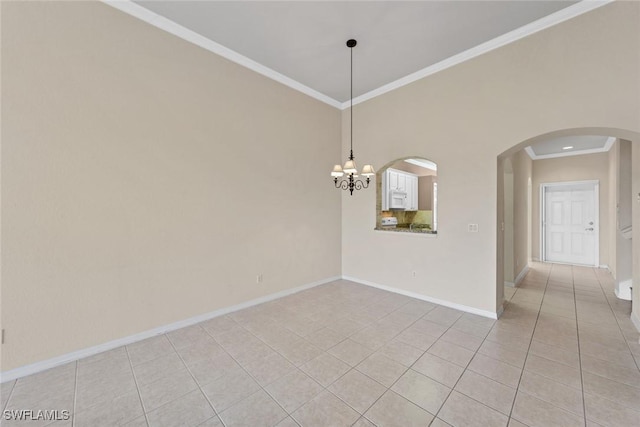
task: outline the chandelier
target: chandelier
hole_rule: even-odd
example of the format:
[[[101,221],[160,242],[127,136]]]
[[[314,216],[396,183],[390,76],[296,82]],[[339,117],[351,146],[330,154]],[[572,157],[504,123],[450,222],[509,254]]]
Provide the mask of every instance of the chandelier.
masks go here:
[[[354,189],[359,190],[364,188],[368,188],[371,176],[375,175],[374,168],[370,165],[365,165],[362,170],[361,174],[366,177],[366,181],[358,180],[357,169],[353,152],[353,48],[358,42],[353,39],[346,41],[346,45],[350,50],[351,61],[350,84],[350,154],[343,167],[338,164],[334,166],[331,175],[334,179],[335,187],[344,190],[349,190],[352,196]],[[345,175],[347,176],[344,179],[338,180]]]

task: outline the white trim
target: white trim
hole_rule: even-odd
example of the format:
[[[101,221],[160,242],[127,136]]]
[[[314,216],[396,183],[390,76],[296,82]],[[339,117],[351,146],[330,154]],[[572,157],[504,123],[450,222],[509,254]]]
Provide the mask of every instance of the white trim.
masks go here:
[[[630,319],[638,332],[640,333],[640,318],[634,313],[636,312],[632,312],[630,316]],[[639,342],[640,344],[640,340],[639,338]]]
[[[603,264],[599,266],[599,268],[608,270],[610,273],[611,271],[608,265],[607,264]]]
[[[336,108],[341,108],[342,104],[338,101],[278,72],[205,37],[173,21],[151,11],[129,0],[102,0],[102,2],[114,8],[119,10],[202,48],[269,78],[300,92]]]
[[[339,280],[342,276],[335,276],[264,296],[232,306],[220,309],[149,330],[136,334],[114,340],[94,346],[10,370],[0,373],[0,382],[5,382],[33,374],[83,358],[116,348],[192,325],[223,315],[280,298],[324,284]]]
[[[608,152],[610,150],[617,139],[616,137],[609,137],[606,142],[604,147],[604,151]]]
[[[515,288],[516,287],[515,282],[508,281],[504,281],[504,286],[512,288]]]
[[[605,0],[603,1],[581,1],[568,7],[481,44],[416,72],[357,97],[352,100],[355,105],[399,88],[431,75],[469,60],[496,49],[583,14],[603,6],[614,0]],[[342,109],[349,108],[349,102],[345,101],[342,105]]]
[[[632,296],[631,291],[632,285],[632,281],[633,280],[629,279],[616,284],[614,291],[617,298],[624,300],[630,301]]]
[[[532,146],[528,146],[524,148],[525,151],[532,160],[533,160],[536,158],[536,154],[535,153],[531,147]]]
[[[532,160],[536,160],[556,158],[599,153],[608,152],[611,148],[616,139],[615,137],[609,137],[602,148],[587,149],[583,150],[567,151],[559,153],[540,155],[535,154],[531,146],[524,147],[526,152]]]
[[[477,308],[438,299],[414,292],[379,284],[365,280],[343,275],[342,279],[369,286],[390,292],[414,298],[444,306],[458,310],[474,314],[493,319],[497,319],[499,312],[494,312],[478,309]]]
[[[411,158],[407,159],[404,159],[404,163],[405,162],[427,169],[429,169],[435,171],[437,171],[437,165],[433,162],[429,160],[418,158]]]
[[[524,267],[516,277],[515,280],[515,287],[517,287],[522,281],[525,277],[529,271],[529,266],[527,263]]]
[[[496,318],[500,318],[504,311],[504,299],[503,301],[498,308],[496,316]]]
[[[544,227],[544,223],[546,219],[545,193],[547,187],[587,185],[593,185],[595,207],[594,208],[594,220],[595,224],[594,229],[595,240],[594,245],[595,257],[594,264],[590,265],[593,267],[599,267],[600,257],[599,249],[600,237],[600,222],[599,211],[600,207],[599,192],[599,180],[584,180],[580,181],[568,181],[562,182],[540,183],[540,221],[539,225],[540,237],[540,257],[543,262],[549,262],[561,264],[565,264],[566,263],[555,261],[547,261],[545,252],[546,240]],[[576,265],[570,263],[568,265]]]
[[[608,4],[614,0],[604,0],[600,1],[582,1],[474,47],[451,57],[352,99],[355,105],[414,82],[423,78],[464,62],[533,34],[561,23]],[[106,4],[183,39],[296,90],[334,107],[344,110],[350,106],[350,101],[340,102],[244,56],[188,29],[129,0],[101,0]]]

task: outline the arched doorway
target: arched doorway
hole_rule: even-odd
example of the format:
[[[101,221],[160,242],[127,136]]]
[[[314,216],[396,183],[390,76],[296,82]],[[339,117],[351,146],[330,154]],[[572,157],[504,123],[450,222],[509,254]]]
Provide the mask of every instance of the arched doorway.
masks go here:
[[[620,157],[631,165],[623,173],[628,174],[629,188],[624,190],[625,196],[630,202],[627,232],[633,234],[630,259],[633,283],[640,284],[640,133],[612,128],[576,128],[551,132],[530,138],[515,145],[498,156],[497,227],[497,236],[496,305],[501,309],[504,298],[504,283],[510,281],[510,261],[514,259],[514,282],[518,282],[518,275],[526,274],[526,268],[516,264],[519,258],[523,258],[521,262],[527,263],[537,256],[531,252],[532,241],[536,240],[536,236],[532,236],[532,228],[531,214],[538,203],[538,188],[531,188],[531,171],[528,171],[528,179],[518,181],[518,166],[513,164],[515,158],[522,155],[524,148],[549,139],[572,136],[602,135],[613,137],[622,147],[626,143],[632,153],[623,153]],[[616,228],[620,223],[620,213],[608,198],[600,208],[610,210],[609,223],[614,225],[609,229],[620,231]],[[640,300],[637,292],[633,297],[633,305],[632,320],[640,330]],[[507,226],[511,209],[514,209],[514,246],[510,247],[510,238]],[[612,250],[613,258],[609,267],[615,277],[617,257],[622,255]],[[511,174],[515,178],[512,199],[509,179]],[[610,239],[611,247],[615,244],[615,236],[610,232],[606,238]],[[522,200],[528,201],[525,213],[522,212]],[[520,196],[521,200],[519,213],[517,200]],[[620,258],[620,264],[624,264],[624,260]],[[516,204],[515,209],[511,200]],[[523,222],[526,228],[522,229]]]

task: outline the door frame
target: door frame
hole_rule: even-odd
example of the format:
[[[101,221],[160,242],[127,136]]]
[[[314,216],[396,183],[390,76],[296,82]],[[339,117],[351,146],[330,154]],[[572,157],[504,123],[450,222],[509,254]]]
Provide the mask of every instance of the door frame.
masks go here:
[[[585,180],[581,181],[568,181],[562,182],[540,183],[540,222],[539,226],[540,234],[540,260],[543,262],[548,262],[546,259],[546,229],[545,225],[546,219],[546,209],[545,202],[547,190],[549,188],[561,186],[579,186],[587,184],[594,186],[594,201],[595,205],[594,210],[595,234],[595,240],[594,244],[595,248],[595,258],[593,266],[598,268],[600,265],[600,255],[599,251],[600,233],[600,227],[599,210],[600,206],[599,199],[599,180]]]

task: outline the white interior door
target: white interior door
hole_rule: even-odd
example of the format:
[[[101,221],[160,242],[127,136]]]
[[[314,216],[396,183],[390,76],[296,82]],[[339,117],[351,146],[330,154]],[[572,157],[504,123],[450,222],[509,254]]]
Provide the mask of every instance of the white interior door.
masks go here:
[[[573,264],[597,266],[599,262],[598,257],[599,232],[598,217],[598,183],[593,181],[588,183],[562,184],[546,184],[542,185],[543,201],[543,213],[542,217],[544,261]]]

